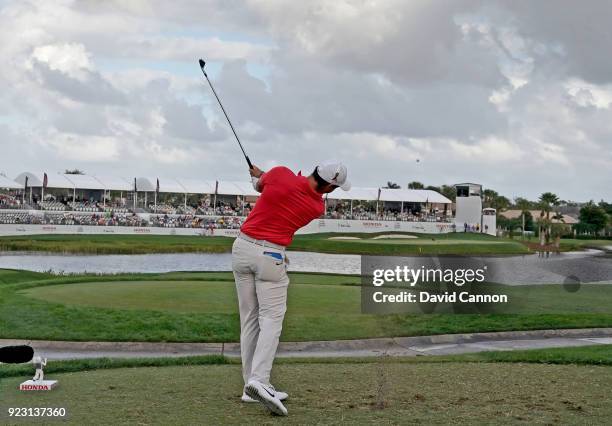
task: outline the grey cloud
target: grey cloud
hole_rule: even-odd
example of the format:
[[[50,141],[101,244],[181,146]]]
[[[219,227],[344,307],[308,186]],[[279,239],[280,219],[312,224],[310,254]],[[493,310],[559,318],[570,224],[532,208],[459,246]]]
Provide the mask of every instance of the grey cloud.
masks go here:
[[[124,104],[126,100],[122,93],[116,89],[98,73],[84,70],[82,71],[88,75],[85,82],[71,77],[57,70],[51,70],[47,64],[34,60],[32,64],[34,73],[42,78],[44,86],[55,91],[73,100],[84,103],[107,104],[117,105],[118,104]]]
[[[220,40],[266,46],[266,58],[245,54],[246,60],[233,60],[235,52],[219,48],[216,63],[223,66],[213,81],[253,160],[264,168],[281,163],[306,172],[322,158],[338,157],[349,164],[355,185],[374,186],[392,179],[404,185],[413,179],[435,184],[474,180],[509,196],[522,195],[533,197],[549,189],[572,199],[612,197],[610,185],[604,182],[612,164],[612,110],[577,105],[563,85],[573,75],[600,85],[610,80],[610,58],[605,54],[611,38],[606,19],[610,13],[608,3],[440,1],[327,2],[221,1],[164,2],[79,2],[66,6],[76,11],[62,27],[39,18],[32,21],[43,36],[36,42],[17,37],[7,40],[14,52],[24,52],[26,60],[38,44],[78,43],[84,46],[98,72],[91,72],[83,83],[34,61],[34,74],[0,73],[0,105],[18,119],[8,125],[25,131],[14,131],[0,142],[5,152],[9,139],[29,147],[20,157],[25,164],[61,169],[66,161],[48,145],[41,150],[37,141],[53,129],[60,133],[113,138],[121,143],[121,161],[88,163],[88,172],[140,174],[233,179],[247,179],[244,162],[215,99],[195,66],[193,76],[177,75],[182,80],[180,93],[167,77],[154,79],[147,84],[133,84],[133,76],[113,85],[113,76],[127,69],[164,64],[170,74],[178,61],[187,61],[204,41],[218,34]],[[464,145],[467,151],[489,137],[506,141],[524,156],[501,163],[454,155],[450,140]],[[524,66],[525,86],[514,90],[501,69],[509,62]],[[537,141],[557,147],[571,161],[565,166],[546,160],[538,148]],[[458,18],[466,15],[489,26],[491,34],[476,27],[464,35]],[[84,104],[76,111],[60,104],[57,93]],[[507,97],[498,107],[489,100],[494,91],[506,91]],[[115,21],[112,37],[93,23]],[[501,34],[507,30],[517,34],[516,45],[505,44]],[[152,40],[170,47],[170,53],[145,44]],[[427,140],[427,147],[410,144],[409,137]],[[172,51],[175,42],[185,39],[185,51]],[[3,57],[0,47],[0,58],[18,65],[23,58]],[[423,160],[417,165],[412,158],[416,154]],[[26,27],[29,17],[18,21]],[[258,78],[263,64],[265,77]]]
[[[564,54],[555,55],[560,66],[567,67],[569,73],[595,83],[607,83],[612,82],[612,56],[607,53],[612,42],[612,2],[605,0],[599,0],[584,2],[565,0],[524,1],[499,1],[499,5],[514,14],[513,22],[517,25],[523,35],[545,43],[562,46]]]
[[[242,62],[226,63],[217,84],[220,92],[227,104],[232,106],[232,113],[238,122],[256,121],[266,128],[272,128],[281,133],[298,133],[306,131],[335,132],[370,132],[418,137],[468,136],[488,133],[505,127],[505,120],[488,100],[491,92],[485,88],[451,83],[408,88],[379,84],[373,76],[337,70],[315,64],[288,66],[282,75],[273,75],[270,79],[270,91],[262,81],[248,75]]]

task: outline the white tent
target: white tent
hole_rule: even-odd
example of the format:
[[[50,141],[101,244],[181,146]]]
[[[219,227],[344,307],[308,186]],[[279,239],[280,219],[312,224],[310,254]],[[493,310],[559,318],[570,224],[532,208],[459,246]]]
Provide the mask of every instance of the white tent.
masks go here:
[[[260,195],[253,187],[251,182],[229,181],[219,181],[219,185],[217,193],[220,195],[233,195],[252,196],[256,196]]]
[[[71,189],[75,188],[72,182],[66,179],[65,175],[58,173],[47,173],[47,188]],[[15,181],[24,185],[26,176],[28,177],[28,187],[42,187],[44,178],[44,172],[39,173],[37,172],[23,172],[15,178]]]
[[[95,179],[101,183],[104,188],[108,191],[133,191],[133,177],[132,181],[118,177],[103,175],[94,175]]]
[[[377,199],[378,193],[378,188],[362,188],[352,187],[349,191],[345,191],[338,189],[329,194],[328,199],[343,200],[353,200],[374,201]]]
[[[86,175],[72,174],[65,174],[63,175],[72,185],[72,187],[79,189],[100,190],[104,190],[105,188],[103,184],[93,176]]]
[[[423,202],[434,203],[451,204],[452,202],[451,200],[439,193],[435,191],[431,190],[410,190],[417,194],[425,201]]]
[[[15,189],[23,189],[25,185],[19,184],[19,183],[8,178],[3,175],[0,175],[0,188]]]
[[[188,194],[209,194],[214,193],[215,181],[208,180],[188,179],[180,179],[178,181]]]
[[[141,177],[137,179],[137,188],[138,192],[156,192],[157,179],[159,179],[159,193],[178,193],[183,194],[187,193],[186,188],[180,184],[177,180],[170,178],[149,178]]]
[[[259,196],[259,192],[255,191],[251,182],[227,181],[219,181],[219,189],[218,194],[238,195],[242,195]],[[235,188],[235,192],[231,192],[231,188]],[[222,188],[226,192],[222,192]]]
[[[439,203],[450,204],[452,201],[440,194],[432,190],[395,189],[381,188],[380,201],[397,202],[430,203]]]

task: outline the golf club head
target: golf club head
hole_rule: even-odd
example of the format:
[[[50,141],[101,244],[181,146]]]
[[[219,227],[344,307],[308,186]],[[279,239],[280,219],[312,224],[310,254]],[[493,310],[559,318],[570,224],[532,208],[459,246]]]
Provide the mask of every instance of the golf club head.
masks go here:
[[[202,71],[205,76],[207,77],[207,75],[205,69],[204,70],[205,65],[205,61],[203,59],[199,59],[199,64]]]

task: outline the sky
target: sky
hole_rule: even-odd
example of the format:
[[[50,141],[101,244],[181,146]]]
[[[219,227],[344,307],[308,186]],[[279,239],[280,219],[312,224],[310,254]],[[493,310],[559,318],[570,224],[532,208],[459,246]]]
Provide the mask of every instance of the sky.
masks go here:
[[[316,164],[342,160],[347,166],[353,186],[380,187],[392,180],[405,188],[412,180],[431,185],[477,182],[512,199],[519,196],[535,199],[543,192],[555,192],[562,200],[612,200],[612,54],[612,2],[601,0],[482,1],[476,0],[339,0],[285,1],[281,0],[69,1],[0,1],[0,164],[0,171],[12,178],[25,171],[55,173],[77,168],[89,174],[129,177],[248,180],[248,171],[233,136],[196,62],[201,57],[207,61],[208,73],[253,162],[265,170],[278,164],[309,174]]]

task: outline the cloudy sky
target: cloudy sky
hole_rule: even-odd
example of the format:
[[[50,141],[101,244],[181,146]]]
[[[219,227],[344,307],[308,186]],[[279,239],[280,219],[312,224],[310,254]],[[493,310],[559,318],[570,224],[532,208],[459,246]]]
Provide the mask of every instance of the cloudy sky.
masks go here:
[[[244,160],[196,63],[199,56],[207,59],[210,75],[253,161],[264,169],[279,164],[309,172],[318,161],[343,160],[355,185],[375,187],[392,180],[404,186],[415,179],[430,184],[478,182],[507,196],[535,197],[548,190],[567,200],[612,199],[612,25],[612,1],[498,1],[454,0],[286,1],[280,0],[214,1],[0,1],[0,171],[12,177],[25,170],[53,173],[76,167],[91,174],[247,180]]]

